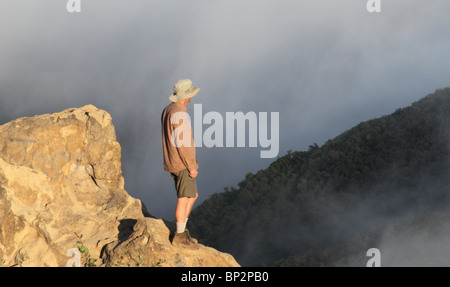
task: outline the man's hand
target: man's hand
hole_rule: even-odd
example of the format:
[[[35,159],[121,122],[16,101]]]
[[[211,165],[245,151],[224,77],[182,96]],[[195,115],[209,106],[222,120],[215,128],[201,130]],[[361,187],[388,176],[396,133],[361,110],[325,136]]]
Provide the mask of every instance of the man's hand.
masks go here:
[[[191,170],[189,173],[189,176],[192,178],[196,178],[198,174],[198,172],[195,168],[195,170]]]

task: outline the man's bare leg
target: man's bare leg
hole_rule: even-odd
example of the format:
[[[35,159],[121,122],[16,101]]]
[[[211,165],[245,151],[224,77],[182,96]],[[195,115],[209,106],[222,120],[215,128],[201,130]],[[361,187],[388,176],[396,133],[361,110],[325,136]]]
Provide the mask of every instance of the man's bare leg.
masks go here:
[[[189,216],[192,210],[194,204],[198,198],[198,194],[197,192],[196,197],[192,198],[188,198],[188,201],[186,209],[186,219],[190,217]]]
[[[177,225],[185,223],[191,212],[194,204],[198,197],[198,193],[195,198],[186,198],[188,197],[182,198],[178,198],[177,204],[176,207],[175,214]],[[181,230],[182,229],[178,230],[181,231]]]
[[[186,198],[178,198],[177,204],[176,207],[175,214],[177,226],[177,233],[183,233],[185,229],[186,219],[187,209],[188,211],[189,198],[185,197]]]

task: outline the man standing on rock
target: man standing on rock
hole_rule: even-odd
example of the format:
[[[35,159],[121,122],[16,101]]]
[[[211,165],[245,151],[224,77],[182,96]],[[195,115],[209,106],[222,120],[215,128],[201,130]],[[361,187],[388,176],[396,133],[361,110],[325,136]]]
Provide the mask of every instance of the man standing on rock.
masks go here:
[[[172,240],[172,244],[177,245],[190,245],[198,243],[191,237],[186,227],[187,222],[193,206],[198,197],[196,178],[198,174],[197,170],[199,166],[195,154],[195,149],[191,126],[186,109],[186,104],[199,92],[200,88],[195,88],[189,79],[179,81],[174,85],[173,94],[168,97],[172,103],[167,106],[162,113],[161,117],[162,137],[164,165],[164,170],[170,173],[174,181],[178,199],[175,212],[177,229]]]

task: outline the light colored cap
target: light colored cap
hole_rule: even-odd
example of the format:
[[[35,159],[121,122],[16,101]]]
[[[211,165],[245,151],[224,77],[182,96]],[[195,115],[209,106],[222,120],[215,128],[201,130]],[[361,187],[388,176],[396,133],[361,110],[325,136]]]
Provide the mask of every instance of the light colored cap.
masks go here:
[[[184,79],[179,81],[174,85],[173,92],[174,93],[169,96],[169,100],[173,102],[178,102],[185,99],[194,97],[199,91],[200,89],[193,86],[192,81],[188,79]]]

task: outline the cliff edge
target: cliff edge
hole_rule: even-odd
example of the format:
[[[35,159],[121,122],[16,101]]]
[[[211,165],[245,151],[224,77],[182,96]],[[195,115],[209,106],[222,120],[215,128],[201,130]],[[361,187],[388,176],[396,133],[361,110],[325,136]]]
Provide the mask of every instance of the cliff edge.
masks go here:
[[[77,254],[72,250],[81,250],[81,265],[112,266],[239,266],[232,256],[199,244],[196,250],[172,246],[169,240],[169,230],[161,219],[156,219],[144,216],[145,210],[140,200],[133,198],[125,191],[121,165],[121,148],[117,140],[111,117],[108,113],[93,106],[89,105],[78,109],[69,109],[58,113],[18,119],[0,126],[0,266],[67,266],[69,262],[75,262]]]

